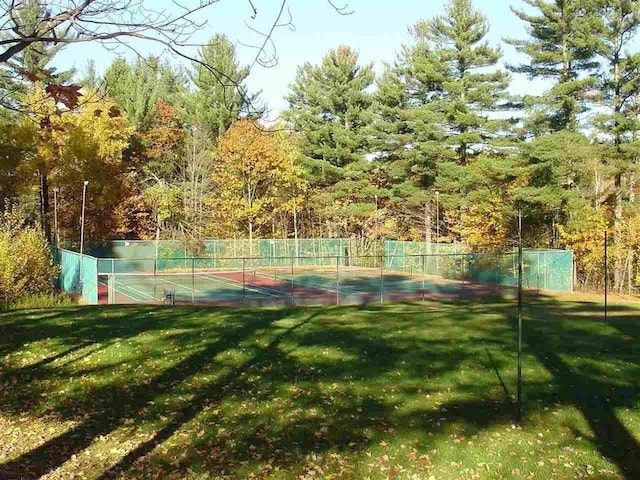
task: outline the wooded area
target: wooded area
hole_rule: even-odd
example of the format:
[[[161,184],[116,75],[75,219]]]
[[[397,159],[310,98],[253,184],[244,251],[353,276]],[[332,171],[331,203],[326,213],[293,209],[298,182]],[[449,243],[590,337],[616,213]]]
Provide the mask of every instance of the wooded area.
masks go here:
[[[509,65],[507,70],[554,82],[543,95],[515,97],[508,92],[512,75],[501,67],[502,48],[488,43],[489,21],[467,0],[451,0],[442,16],[418,20],[410,28],[412,42],[398,46],[397,59],[376,77],[373,65],[360,63],[356,48],[339,44],[318,63],[301,64],[287,96],[289,107],[275,123],[265,124],[260,92],[249,92],[245,84],[251,69],[239,63],[234,45],[222,35],[215,35],[186,66],[178,67],[160,58],[117,59],[100,75],[94,63],[81,72],[57,72],[49,66],[73,30],[52,24],[49,35],[28,35],[42,26],[46,1],[28,0],[15,7],[0,42],[8,50],[21,38],[34,38],[19,51],[1,54],[0,192],[5,201],[1,208],[20,214],[26,224],[40,225],[50,240],[79,243],[83,180],[89,180],[84,239],[182,238],[197,246],[203,238],[329,237],[464,242],[478,251],[515,244],[518,209],[522,211],[525,242],[531,247],[566,248],[575,251],[579,286],[598,289],[603,283],[603,234],[609,229],[613,289],[629,292],[639,280],[640,210],[637,205],[640,117],[640,57],[637,32],[640,25],[640,4],[630,0],[525,0],[527,11],[513,7],[514,21],[525,22],[528,37],[503,40],[527,57],[525,64]]]

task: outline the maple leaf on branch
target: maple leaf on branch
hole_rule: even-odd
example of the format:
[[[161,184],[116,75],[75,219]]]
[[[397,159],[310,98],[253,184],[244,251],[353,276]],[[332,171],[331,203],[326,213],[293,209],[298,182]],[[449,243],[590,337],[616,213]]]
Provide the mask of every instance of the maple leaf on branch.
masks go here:
[[[45,89],[46,93],[50,95],[54,99],[56,103],[62,103],[69,109],[75,108],[78,104],[79,97],[83,95],[80,92],[81,87],[76,85],[61,85],[49,84]]]
[[[30,81],[34,83],[39,81],[40,79],[36,73],[25,70],[21,70],[19,73]]]

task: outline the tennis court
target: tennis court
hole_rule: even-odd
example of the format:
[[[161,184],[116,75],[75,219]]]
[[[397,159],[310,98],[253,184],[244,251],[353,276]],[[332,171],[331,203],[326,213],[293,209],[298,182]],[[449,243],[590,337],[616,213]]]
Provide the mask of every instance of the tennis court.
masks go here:
[[[359,255],[353,252],[354,245],[347,242],[324,243],[319,240],[313,242],[319,255],[291,256],[291,243],[259,240],[253,246],[253,251],[262,253],[266,244],[273,256],[222,256],[232,244],[214,241],[210,246],[209,256],[175,256],[176,252],[160,243],[156,250],[157,256],[147,256],[154,243],[139,241],[117,243],[105,252],[113,257],[96,257],[63,250],[59,252],[61,267],[61,284],[64,290],[79,293],[87,303],[160,303],[165,301],[167,291],[177,303],[221,305],[257,305],[261,306],[335,304],[361,304],[379,302],[461,299],[491,300],[501,296],[511,296],[521,279],[523,288],[534,291],[573,291],[573,264],[571,251],[529,250],[523,252],[522,275],[518,274],[516,250],[510,249],[486,252],[465,252],[458,246],[386,241],[383,254]],[[306,243],[301,241],[293,250],[302,251]],[[235,248],[230,253],[245,253]]]
[[[110,274],[100,276],[99,290],[101,303],[163,303],[166,294],[172,292],[177,303],[233,305],[325,304],[330,303],[343,304],[394,301],[410,301],[431,298],[459,298],[485,296],[495,297],[499,292],[495,286],[477,285],[461,280],[455,281],[433,276],[411,274],[377,268],[352,267],[330,268],[266,268],[226,270],[165,271]]]

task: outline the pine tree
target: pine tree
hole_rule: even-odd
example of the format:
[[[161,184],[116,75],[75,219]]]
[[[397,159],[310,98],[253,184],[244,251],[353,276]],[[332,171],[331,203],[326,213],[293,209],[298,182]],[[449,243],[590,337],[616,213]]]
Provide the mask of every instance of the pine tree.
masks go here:
[[[158,114],[156,106],[159,99],[172,104],[179,103],[186,90],[184,76],[169,65],[160,61],[157,57],[152,56],[146,59],[139,59],[132,65],[122,58],[115,59],[104,74],[104,83],[107,93],[126,114],[128,119],[137,126],[138,131],[145,132],[158,123]]]
[[[570,221],[574,211],[600,205],[605,197],[604,187],[611,172],[602,162],[602,146],[593,143],[584,133],[561,130],[523,144],[519,152],[522,181],[512,194],[526,214],[526,223],[534,229],[528,235],[534,234],[539,239],[537,245],[558,247],[557,227]]]
[[[59,72],[49,64],[65,45],[64,43],[43,42],[30,45],[0,67],[0,89],[3,93],[0,97],[0,105],[6,106],[13,110],[29,110],[28,106],[21,105],[20,98],[28,92],[33,82],[38,81],[61,84],[70,80],[73,75],[73,70],[67,70]],[[41,0],[27,0],[17,5],[14,14],[10,16],[11,28],[6,28],[0,37],[0,41],[9,41],[15,38],[32,36],[38,27],[41,18],[46,14],[47,8],[46,3]],[[55,31],[55,35],[63,35],[62,31]],[[8,114],[5,109],[2,114]]]
[[[435,226],[435,206],[433,193],[426,190],[435,183],[435,164],[437,156],[433,151],[438,142],[444,142],[444,136],[437,122],[437,115],[425,108],[431,98],[430,92],[437,89],[437,84],[442,78],[440,72],[420,70],[414,66],[414,59],[418,62],[428,53],[415,47],[404,46],[394,63],[385,65],[385,70],[378,80],[374,106],[377,119],[371,127],[373,150],[377,153],[378,175],[382,177],[390,192],[387,208],[394,217],[402,219],[401,223],[405,228],[402,233],[409,238],[430,240]]]
[[[435,120],[442,125],[442,133],[451,149],[456,152],[456,162],[464,166],[473,155],[484,148],[505,123],[489,119],[488,113],[502,108],[507,102],[508,74],[495,68],[502,55],[499,49],[491,47],[486,40],[489,28],[487,18],[474,9],[471,0],[451,0],[446,9],[446,13],[429,21],[420,21],[412,29],[418,45],[414,52],[413,65],[414,74],[418,79],[425,78],[433,83],[425,109],[436,114]]]
[[[380,82],[377,107],[381,120],[376,126],[383,161],[391,162],[387,170],[400,173],[399,184],[405,184],[399,191],[412,192],[411,185],[443,192],[442,200],[445,207],[457,209],[464,205],[469,176],[473,168],[473,160],[483,152],[498,153],[502,151],[499,145],[509,134],[509,123],[491,116],[493,112],[510,107],[507,90],[509,75],[496,67],[501,55],[500,49],[490,46],[486,40],[488,25],[487,19],[473,8],[471,0],[450,0],[444,15],[416,23],[411,29],[415,41],[414,45],[404,48],[396,65],[388,68]],[[420,199],[420,205],[433,197],[431,193]],[[413,204],[414,212],[423,206]]]
[[[307,205],[327,224],[327,233],[331,235],[362,234],[367,219],[375,208],[375,194],[367,188],[367,178],[372,167],[364,156],[369,152],[368,129],[373,119],[371,94],[367,91],[374,81],[373,65],[359,65],[357,52],[346,46],[340,46],[334,50],[330,50],[319,65],[306,64],[299,68],[290,93],[287,97],[290,107],[282,116],[294,128],[311,192],[311,198]]]
[[[249,94],[245,82],[249,73],[249,67],[239,65],[234,45],[223,35],[214,35],[200,51],[198,56],[202,63],[194,63],[190,77],[196,89],[188,104],[189,116],[193,118],[196,125],[204,130],[215,139],[224,133],[236,119],[244,115],[254,115],[262,113],[262,108],[259,104],[258,99],[259,93]]]
[[[85,66],[81,74],[81,77],[79,81],[83,88],[86,88],[95,91],[99,90],[101,87],[101,79],[98,73],[95,60],[90,59]]]
[[[286,97],[289,103],[289,109],[282,115],[292,126],[294,130],[301,133],[301,148],[303,155],[317,162],[325,162],[330,165],[341,167],[358,160],[369,150],[365,132],[373,117],[371,110],[372,99],[367,90],[373,83],[374,75],[372,64],[362,66],[358,65],[358,54],[348,46],[341,46],[325,55],[320,65],[306,64],[298,70],[296,79],[290,87],[292,92]]]
[[[505,39],[506,43],[515,46],[517,51],[529,56],[529,63],[509,66],[512,71],[525,74],[531,79],[550,79],[554,81],[553,87],[542,96],[529,99],[530,105],[534,106],[534,111],[530,122],[534,133],[538,133],[566,129],[577,131],[579,127],[578,115],[586,110],[587,93],[594,84],[594,78],[589,75],[599,66],[594,59],[594,49],[597,38],[594,34],[597,20],[597,11],[593,0],[522,0],[536,11],[535,15],[512,7],[512,11],[518,18],[527,23],[528,39]]]
[[[640,129],[640,121],[637,114],[637,93],[640,89],[640,53],[627,50],[637,41],[637,33],[640,27],[640,3],[630,0],[600,0],[599,11],[598,41],[596,51],[603,64],[604,69],[599,86],[602,95],[600,103],[605,112],[595,116],[596,127],[605,137],[610,139],[610,151],[606,157],[613,170],[614,183],[611,193],[614,215],[615,244],[619,246],[624,243],[624,233],[622,229],[625,202],[633,200],[637,173],[640,148],[638,133]],[[625,274],[625,263],[633,263],[633,252],[629,251],[627,259],[621,253],[616,259],[614,271],[614,286],[619,292],[622,288]]]

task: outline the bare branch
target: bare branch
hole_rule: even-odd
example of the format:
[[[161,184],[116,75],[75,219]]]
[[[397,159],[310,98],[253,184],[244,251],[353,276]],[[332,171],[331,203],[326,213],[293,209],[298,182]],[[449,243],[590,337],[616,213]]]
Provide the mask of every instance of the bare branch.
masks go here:
[[[354,13],[354,10],[349,10],[348,11],[349,7],[348,3],[346,3],[342,6],[341,7],[336,5],[335,0],[327,0],[330,5],[332,6],[335,11],[341,15],[350,15]]]
[[[155,0],[47,0],[45,13],[38,16],[36,24],[27,28],[21,24],[18,12],[28,7],[30,0],[0,0],[0,69],[5,77],[9,71],[16,68],[11,60],[20,56],[25,50],[38,44],[67,46],[79,43],[96,42],[109,49],[113,44],[136,50],[126,39],[132,39],[159,44],[178,57],[207,68],[223,86],[234,86],[248,100],[248,96],[237,82],[204,62],[188,49],[205,45],[189,43],[190,37],[205,27],[208,21],[197,18],[221,0],[203,0],[191,3],[185,0],[171,0],[169,9],[166,3]],[[295,29],[288,6],[289,0],[281,0],[277,14],[270,26],[263,32],[247,24],[247,28],[261,37],[257,45],[248,45],[257,51],[250,65],[250,72],[256,65],[271,67],[277,65],[277,52],[273,36],[276,29],[281,28]],[[340,6],[333,0],[327,0],[330,6],[341,15],[351,14],[347,4]],[[253,0],[245,0],[252,12],[250,16],[252,20],[257,18],[258,10]]]

